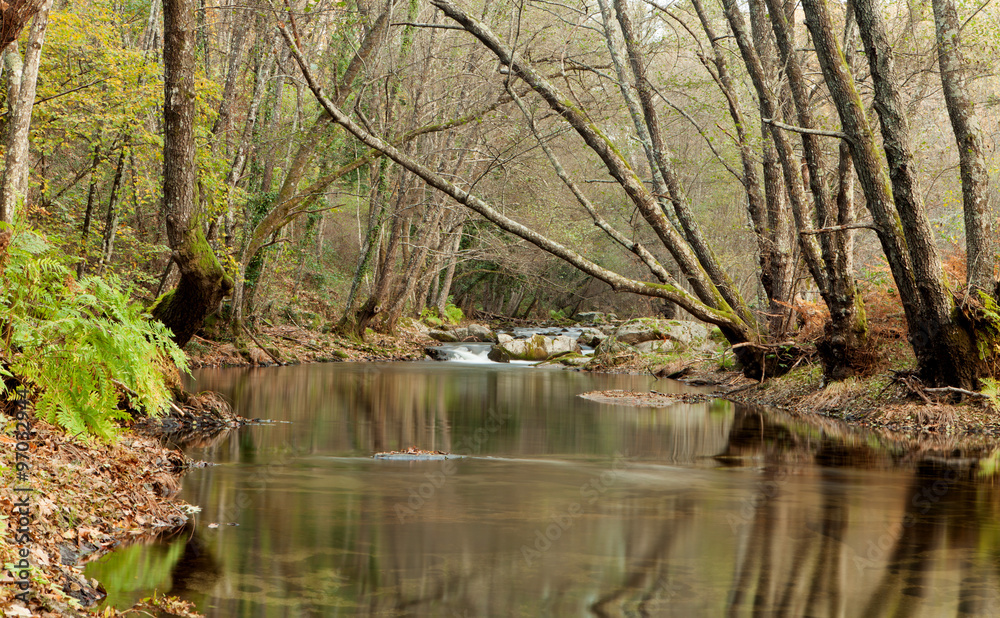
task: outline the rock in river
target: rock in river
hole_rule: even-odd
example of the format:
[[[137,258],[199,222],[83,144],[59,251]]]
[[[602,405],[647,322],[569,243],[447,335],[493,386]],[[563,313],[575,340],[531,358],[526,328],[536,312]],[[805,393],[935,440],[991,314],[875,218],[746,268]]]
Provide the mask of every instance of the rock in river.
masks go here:
[[[508,335],[500,334],[497,346],[508,354],[511,359],[519,360],[542,361],[570,352],[579,353],[581,350],[575,338],[567,336],[548,337],[538,334],[526,339],[514,339]]]

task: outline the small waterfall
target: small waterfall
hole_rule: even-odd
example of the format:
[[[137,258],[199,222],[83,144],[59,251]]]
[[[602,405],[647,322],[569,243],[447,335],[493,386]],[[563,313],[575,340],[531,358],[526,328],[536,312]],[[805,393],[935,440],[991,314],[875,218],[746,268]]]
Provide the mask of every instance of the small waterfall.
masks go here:
[[[487,356],[492,347],[492,343],[446,343],[431,348],[427,348],[427,352],[434,358],[438,360],[476,364],[487,364],[492,363]]]

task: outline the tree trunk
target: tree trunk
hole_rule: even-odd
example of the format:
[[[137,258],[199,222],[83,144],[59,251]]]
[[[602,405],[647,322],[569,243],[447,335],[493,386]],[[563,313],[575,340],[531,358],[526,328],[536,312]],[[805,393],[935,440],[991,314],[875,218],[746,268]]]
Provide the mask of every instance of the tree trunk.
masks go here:
[[[192,0],[163,0],[164,26],[164,159],[163,210],[169,244],[180,273],[180,279],[177,288],[158,299],[151,312],[172,330],[174,342],[183,347],[200,328],[208,314],[215,310],[221,300],[232,288],[232,281],[225,273],[205,237],[196,216],[194,196],[195,180],[195,135],[194,45],[195,39]]]
[[[736,0],[723,0],[725,13],[758,96],[758,102],[762,119],[773,120],[779,118],[781,113],[778,103],[769,89],[762,61],[748,34],[745,21]],[[811,229],[814,224],[814,218],[808,209],[798,162],[791,143],[784,131],[771,124],[767,124],[775,145],[792,211],[795,226],[798,230]],[[821,292],[829,289],[826,270],[816,240],[812,236],[798,235],[801,253],[810,273]]]
[[[687,240],[708,276],[712,280],[727,303],[748,323],[754,323],[755,319],[745,304],[733,281],[719,263],[691,209],[690,204],[679,177],[670,161],[671,154],[663,140],[658,114],[653,103],[652,88],[647,77],[644,55],[638,44],[638,38],[634,31],[624,0],[615,0],[616,15],[622,30],[631,69],[635,80],[634,87],[637,93],[651,141],[655,164],[663,178],[674,212],[684,231]]]
[[[22,74],[16,99],[16,104],[9,119],[10,131],[7,137],[5,164],[0,197],[0,222],[13,223],[17,208],[26,201],[28,185],[29,149],[30,125],[35,96],[43,43],[48,22],[48,14],[53,0],[45,0],[34,17],[28,38]]]
[[[886,38],[881,15],[869,0],[856,0],[855,10],[875,88],[875,108],[879,115],[888,170],[882,159],[883,152],[866,117],[865,108],[836,37],[825,0],[803,0],[803,8],[825,79],[851,147],[852,158],[884,252],[893,275],[908,322],[910,342],[914,350],[922,377],[930,384],[945,384],[966,388],[975,388],[984,369],[971,332],[957,323],[953,301],[944,285],[939,256],[918,192],[908,125],[901,102],[891,49]]]
[[[117,203],[125,161],[126,150],[127,144],[122,146],[115,173],[109,197],[107,213],[102,241],[101,255],[95,272],[98,277],[102,276],[105,268],[110,263],[113,253],[114,243],[120,217]]]
[[[458,260],[458,254],[462,238],[465,223],[463,221],[458,227],[453,234],[453,239],[447,255],[448,264],[445,271],[437,301],[437,308],[440,316],[445,315],[447,304]]]
[[[774,149],[767,131],[763,131],[763,142],[760,146],[762,157],[755,150],[737,87],[730,72],[727,59],[728,51],[724,49],[700,0],[691,0],[713,51],[712,59],[700,58],[726,98],[728,110],[736,132],[743,175],[741,179],[747,199],[747,209],[757,242],[761,284],[769,302],[768,323],[771,336],[779,338],[783,336],[780,330],[789,309],[790,273],[790,229],[787,224],[780,173]],[[757,166],[758,157],[763,163],[764,175],[763,184]]]
[[[848,262],[841,259],[840,252],[853,253],[853,245],[848,231],[819,234],[821,253],[826,270],[829,288],[821,291],[830,313],[830,324],[825,337],[817,346],[824,363],[827,379],[843,379],[864,368],[855,366],[855,351],[865,344],[867,337],[867,326],[861,300],[857,295],[852,271],[844,270]],[[764,0],[794,105],[798,126],[808,130],[815,128],[806,79],[795,52],[794,34],[782,6],[775,0]],[[800,136],[808,171],[808,181],[816,214],[816,225],[821,228],[833,225],[838,219],[852,215],[851,209],[836,209],[826,183],[827,172],[820,143],[820,136],[803,132]],[[854,222],[849,219],[838,225],[847,225]],[[752,6],[761,0],[752,0]]]
[[[353,315],[356,298],[362,282],[368,276],[378,245],[378,239],[381,232],[385,217],[386,206],[388,201],[388,184],[386,179],[389,161],[383,158],[376,163],[372,163],[369,167],[375,174],[370,174],[373,178],[372,188],[370,192],[368,225],[360,251],[358,263],[346,303],[341,327],[348,327],[349,317]]]
[[[87,250],[87,244],[92,223],[94,205],[96,200],[97,186],[96,171],[102,159],[100,138],[95,140],[93,157],[90,172],[90,179],[87,202],[84,219],[82,226],[80,244],[78,253],[79,259],[77,266],[77,280],[82,279],[86,271],[88,251]]]
[[[947,109],[956,141],[959,157],[962,185],[967,254],[967,285],[969,289],[978,289],[993,293],[996,283],[997,244],[991,233],[993,216],[989,207],[989,181],[981,130],[967,86],[965,63],[961,48],[961,28],[953,0],[932,0],[936,33],[941,80]]]

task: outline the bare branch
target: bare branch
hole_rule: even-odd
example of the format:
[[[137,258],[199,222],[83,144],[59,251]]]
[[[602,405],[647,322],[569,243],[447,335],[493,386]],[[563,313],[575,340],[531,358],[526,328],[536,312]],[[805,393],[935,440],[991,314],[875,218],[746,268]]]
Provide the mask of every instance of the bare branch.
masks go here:
[[[851,224],[840,225],[814,229],[807,229],[799,232],[800,235],[811,235],[836,232],[854,229],[870,229],[878,232],[878,228],[874,224],[868,223],[853,223]]]
[[[781,129],[802,134],[815,135],[833,137],[850,141],[850,139],[847,134],[839,131],[829,131],[818,129],[811,129],[789,125],[780,121],[770,118],[765,118],[761,117],[762,122],[766,123]]]

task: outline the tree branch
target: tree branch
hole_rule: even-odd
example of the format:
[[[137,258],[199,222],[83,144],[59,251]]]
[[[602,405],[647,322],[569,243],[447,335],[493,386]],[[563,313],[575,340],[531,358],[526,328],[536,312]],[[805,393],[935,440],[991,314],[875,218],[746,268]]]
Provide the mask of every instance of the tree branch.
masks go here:
[[[799,235],[811,235],[836,232],[854,229],[870,229],[878,232],[878,227],[871,223],[854,223],[850,224],[840,225],[814,229],[800,230]]]
[[[774,119],[766,118],[761,117],[762,122],[789,131],[803,134],[833,137],[850,141],[850,137],[845,133],[838,131],[829,131],[818,129],[812,129],[790,125]]]
[[[676,303],[696,317],[727,329],[734,342],[757,340],[757,334],[728,307],[714,308],[696,298],[678,285],[648,283],[629,278],[596,264],[575,251],[505,216],[483,200],[461,188],[398,149],[365,131],[327,98],[313,76],[286,27],[280,23],[278,28],[316,99],[333,120],[366,145],[381,152],[422,179],[426,183],[500,227],[563,260],[585,273],[603,281],[615,290],[662,298]]]

